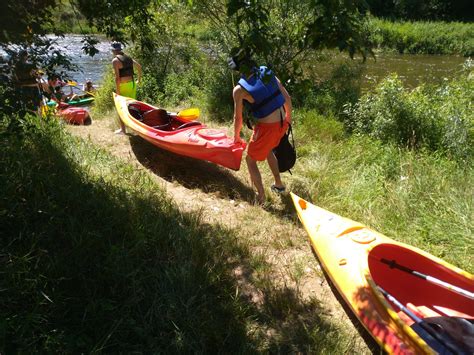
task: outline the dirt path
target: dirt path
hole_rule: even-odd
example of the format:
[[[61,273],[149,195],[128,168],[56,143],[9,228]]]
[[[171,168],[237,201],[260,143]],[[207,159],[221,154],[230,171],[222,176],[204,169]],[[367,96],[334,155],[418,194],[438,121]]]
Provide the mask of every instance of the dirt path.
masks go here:
[[[68,130],[75,135],[88,139],[128,162],[150,172],[183,211],[199,211],[206,223],[219,223],[237,231],[238,235],[246,240],[253,252],[258,253],[270,264],[270,270],[264,270],[276,288],[283,288],[291,290],[305,302],[316,299],[327,318],[339,326],[343,326],[353,339],[356,353],[370,353],[366,345],[345,313],[325,280],[309,245],[306,233],[297,219],[289,197],[271,196],[272,206],[266,209],[253,205],[254,193],[250,187],[247,169],[244,162],[240,171],[236,172],[208,163],[172,154],[157,148],[137,136],[114,135],[115,124],[113,118],[94,121],[91,126],[68,126]],[[262,306],[265,298],[245,269],[237,268],[234,273],[242,293],[258,306]],[[262,174],[267,187],[271,184],[269,172],[265,169]]]

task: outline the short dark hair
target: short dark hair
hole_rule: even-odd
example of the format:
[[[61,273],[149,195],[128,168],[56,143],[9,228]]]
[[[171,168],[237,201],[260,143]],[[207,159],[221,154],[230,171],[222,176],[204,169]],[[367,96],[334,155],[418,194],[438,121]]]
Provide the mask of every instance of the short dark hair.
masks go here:
[[[228,65],[230,69],[238,71],[248,71],[257,65],[253,59],[252,61],[252,56],[251,51],[245,48],[234,48],[231,52],[231,56],[228,60]]]

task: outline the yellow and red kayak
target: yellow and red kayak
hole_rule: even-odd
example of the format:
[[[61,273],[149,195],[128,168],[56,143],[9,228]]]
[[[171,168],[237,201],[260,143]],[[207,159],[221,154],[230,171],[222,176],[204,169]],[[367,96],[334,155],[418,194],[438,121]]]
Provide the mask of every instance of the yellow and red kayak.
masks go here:
[[[212,129],[197,121],[193,121],[184,116],[161,109],[140,101],[114,94],[115,107],[123,123],[147,141],[163,149],[182,155],[211,162],[235,170],[239,170],[243,153],[246,143],[234,143],[233,138],[229,137],[223,129]]]
[[[419,249],[393,240],[361,224],[318,207],[291,193],[297,213],[309,236],[313,248],[321,264],[345,302],[368,332],[387,353],[396,354],[474,353],[474,276]]]

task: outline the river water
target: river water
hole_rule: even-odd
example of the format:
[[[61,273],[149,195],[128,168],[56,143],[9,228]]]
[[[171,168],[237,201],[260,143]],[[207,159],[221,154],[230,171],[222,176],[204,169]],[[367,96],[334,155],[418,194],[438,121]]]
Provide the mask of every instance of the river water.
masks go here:
[[[83,43],[81,42],[83,37],[80,35],[69,34],[64,37],[59,37],[55,39],[60,50],[71,57],[72,63],[77,65],[80,71],[69,72],[70,78],[81,84],[90,79],[95,85],[99,84],[103,77],[106,66],[111,63],[112,58],[112,54],[110,50],[110,42],[103,39],[95,46],[100,51],[92,57],[86,54],[82,51]]]
[[[466,59],[461,56],[431,55],[413,55],[393,53],[385,53],[381,54],[377,54],[375,60],[372,58],[367,59],[363,69],[364,82],[363,87],[368,88],[372,87],[382,79],[391,73],[396,72],[406,86],[413,88],[423,83],[438,83],[446,79],[451,79],[462,70],[462,66]]]
[[[451,78],[457,74],[461,69],[466,58],[459,56],[433,55],[412,55],[392,53],[376,54],[376,59],[370,58],[363,64],[363,81],[362,86],[364,90],[368,90],[381,80],[392,72],[396,72],[405,84],[407,86],[413,88],[424,82],[433,83],[441,82],[445,78]],[[79,65],[80,71],[68,73],[77,82],[82,83],[87,79],[92,80],[95,84],[99,84],[103,76],[107,65],[110,65],[112,57],[110,49],[110,43],[104,39],[96,46],[99,51],[94,57],[90,57],[82,52],[82,35],[67,35],[65,38],[57,38],[58,46],[62,47],[64,51],[71,56],[73,63]],[[330,68],[323,64],[319,69],[329,74]],[[348,56],[336,55],[340,60],[344,60]]]

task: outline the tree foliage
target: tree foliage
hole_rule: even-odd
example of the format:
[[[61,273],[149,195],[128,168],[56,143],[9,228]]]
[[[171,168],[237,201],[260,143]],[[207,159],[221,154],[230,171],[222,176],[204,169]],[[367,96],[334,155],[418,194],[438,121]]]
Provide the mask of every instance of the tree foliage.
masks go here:
[[[227,29],[233,38],[234,45],[250,49],[256,54],[263,57],[271,57],[275,62],[279,49],[291,46],[293,50],[288,60],[300,55],[309,49],[336,48],[347,51],[352,55],[358,52],[364,56],[371,52],[364,31],[364,2],[360,0],[353,1],[345,0],[304,0],[296,2],[289,0],[251,0],[247,1],[239,0],[204,0],[195,3],[196,8],[213,21],[216,25]]]
[[[373,15],[386,18],[406,20],[433,20],[456,21],[474,21],[474,13],[472,10],[472,0],[366,0]]]
[[[14,113],[25,114],[21,104],[22,100],[20,91],[15,90],[13,72],[21,50],[27,50],[30,62],[36,67],[42,69],[46,75],[58,71],[65,76],[66,71],[75,69],[70,60],[57,45],[55,38],[47,34],[61,35],[60,31],[56,30],[53,19],[53,12],[57,10],[60,5],[60,0],[16,0],[6,2],[0,13],[0,49],[6,54],[5,58],[0,57],[0,75],[1,79],[0,86],[0,110],[7,115]]]

